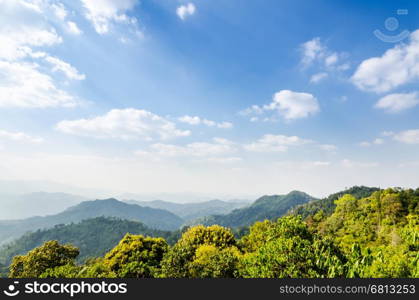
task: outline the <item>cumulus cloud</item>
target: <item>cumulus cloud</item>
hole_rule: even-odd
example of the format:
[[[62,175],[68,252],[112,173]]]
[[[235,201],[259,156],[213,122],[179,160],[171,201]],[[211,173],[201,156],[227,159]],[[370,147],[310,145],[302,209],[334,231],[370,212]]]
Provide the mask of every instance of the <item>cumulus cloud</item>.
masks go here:
[[[191,16],[195,13],[196,9],[195,5],[192,3],[187,3],[189,4],[182,5],[177,8],[176,12],[179,18],[185,21],[186,17]]]
[[[62,38],[57,34],[54,28],[49,28],[47,29],[30,25],[22,24],[14,24],[9,26],[5,25],[0,26],[0,44],[2,45],[0,48],[0,59],[11,61],[15,61],[22,58],[26,57],[30,51],[32,47],[51,46],[62,42]],[[1,1],[0,3],[0,9],[1,7]],[[0,15],[1,17],[1,10]]]
[[[419,92],[413,92],[411,93],[397,93],[388,95],[381,98],[375,105],[376,108],[385,110],[386,112],[393,113],[397,113],[414,107],[419,104]]]
[[[393,138],[398,141],[407,144],[419,144],[419,129],[411,129],[413,130],[408,130],[393,134]]]
[[[88,119],[83,119],[70,121],[66,120],[60,122],[56,125],[56,129],[64,133],[81,136],[103,139],[111,138],[114,139],[142,139],[146,140],[161,139],[169,139],[179,137],[190,136],[191,131],[177,129],[175,124],[162,117],[147,111],[130,108],[128,109],[113,109],[104,115]]]
[[[411,33],[409,42],[405,44],[399,44],[388,50],[381,57],[374,57],[364,60],[358,67],[351,79],[354,84],[361,90],[369,91],[379,93],[387,92],[418,79],[419,77],[419,30],[417,30]]]
[[[182,123],[186,123],[190,125],[198,125],[202,124],[207,126],[210,127],[215,127],[224,129],[228,129],[233,127],[233,124],[230,122],[217,122],[210,120],[207,119],[203,119],[197,116],[190,116],[186,115],[177,119]]]
[[[292,120],[301,118],[305,118],[311,115],[317,114],[320,110],[319,102],[312,94],[306,93],[295,92],[288,90],[282,90],[274,95],[273,100],[270,104],[265,105],[261,107],[256,105],[254,105],[240,112],[241,115],[260,115],[270,111],[274,111],[285,119],[288,120]]]
[[[52,77],[40,71],[37,64],[22,62],[14,62],[0,61],[0,107],[40,108],[55,107],[73,107],[80,104],[80,100],[65,91],[60,89],[56,86]]]
[[[43,142],[43,139],[39,137],[34,137],[26,134],[22,132],[13,132],[2,130],[0,130],[0,139],[4,139],[18,142],[31,143],[39,143]]]
[[[71,79],[84,79],[84,75],[79,74],[77,70],[69,64],[44,52],[35,51],[40,47],[44,48],[53,46],[63,41],[54,28],[45,19],[43,15],[46,8],[54,9],[48,2],[40,1],[0,1],[0,107],[43,107],[72,107],[81,103],[78,99],[59,87],[58,81],[45,71],[46,63],[52,66],[51,71],[62,71]],[[61,5],[56,4],[56,14],[58,18],[65,18],[67,10]]]
[[[119,1],[111,0],[81,0],[86,10],[86,17],[93,25],[97,33],[101,34],[105,34],[109,32],[113,23],[118,23],[128,24],[137,27],[138,20],[134,17],[128,17],[127,12],[133,9],[138,2],[138,0],[117,0]]]
[[[274,135],[270,134],[266,134],[256,141],[256,142],[244,145],[244,149],[248,151],[255,152],[283,152],[287,151],[289,147],[295,146],[299,146],[313,142],[310,140],[303,139],[297,136]]]

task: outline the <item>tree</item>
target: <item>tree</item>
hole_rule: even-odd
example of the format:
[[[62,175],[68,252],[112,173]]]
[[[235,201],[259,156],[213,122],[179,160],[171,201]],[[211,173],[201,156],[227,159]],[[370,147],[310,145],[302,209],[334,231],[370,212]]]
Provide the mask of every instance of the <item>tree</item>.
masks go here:
[[[119,243],[119,244],[106,254],[103,260],[103,265],[109,268],[110,271],[115,273],[118,278],[150,278],[156,276],[160,271],[160,263],[164,254],[168,251],[168,246],[165,240],[161,238],[157,238],[145,237],[141,235],[133,235],[127,234]]]
[[[74,265],[74,259],[79,255],[79,251],[77,248],[70,245],[61,245],[56,241],[49,241],[27,253],[28,254],[14,257],[10,266],[10,272],[9,277],[14,278],[39,278],[46,270],[53,268],[66,265]]]
[[[325,241],[310,232],[306,224],[298,217],[289,216],[277,220],[277,222],[265,222],[255,224],[250,230],[250,235],[244,238],[244,243],[249,252],[243,256],[241,268],[240,272],[243,277],[254,278],[283,278],[288,277],[295,278],[334,277],[342,276],[344,272],[344,257],[336,247],[329,241]]]
[[[208,227],[199,225],[191,228],[183,234],[179,241],[172,247],[162,261],[162,277],[174,278],[189,277],[200,277],[202,273],[207,277],[221,277],[229,275],[235,272],[229,270],[224,273],[217,271],[212,259],[218,260],[220,264],[235,265],[226,261],[221,262],[222,258],[234,261],[234,255],[238,250],[231,247],[236,247],[236,241],[233,234],[229,229],[216,225]],[[211,262],[211,265],[207,264]]]
[[[77,266],[73,264],[67,264],[65,265],[47,269],[38,277],[43,278],[79,278],[80,276],[80,272],[82,268],[81,266]]]
[[[233,278],[239,276],[238,269],[241,253],[237,247],[233,246],[227,248],[221,249],[211,245],[206,244],[199,247],[196,252],[195,257],[189,266],[189,270],[191,277],[196,278]]]

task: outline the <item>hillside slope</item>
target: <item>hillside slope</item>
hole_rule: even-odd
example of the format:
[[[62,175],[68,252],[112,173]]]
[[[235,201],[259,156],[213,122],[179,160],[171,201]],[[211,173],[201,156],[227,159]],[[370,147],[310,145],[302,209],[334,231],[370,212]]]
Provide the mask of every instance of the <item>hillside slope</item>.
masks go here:
[[[316,199],[307,194],[299,191],[293,191],[285,195],[280,195],[264,196],[256,200],[254,203],[247,207],[235,210],[228,214],[224,215],[215,215],[195,221],[195,223],[202,223],[206,225],[216,224],[228,227],[237,227],[248,226],[257,221],[262,221],[266,219],[273,220],[282,216],[292,207],[315,200]]]
[[[38,230],[24,235],[11,243],[0,248],[0,265],[8,265],[14,256],[24,254],[30,250],[41,245],[47,241],[56,240],[63,244],[72,244],[79,248],[80,252],[78,259],[80,262],[89,257],[96,257],[101,256],[115,246],[122,238],[126,233],[137,234],[141,234],[146,236],[161,237],[173,243],[176,241],[176,233],[152,229],[139,222],[133,221],[123,220],[115,218],[98,217],[93,219],[84,220],[76,224],[74,223],[66,225],[57,225],[52,228],[44,230]]]
[[[136,204],[147,207],[162,209],[172,212],[186,221],[192,220],[198,218],[212,215],[225,214],[230,212],[235,209],[243,207],[250,203],[243,201],[238,201],[232,202],[217,200],[212,200],[203,202],[189,203],[177,203],[159,200],[149,201],[142,201],[128,200],[127,203]]]
[[[183,220],[179,217],[165,210],[142,207],[138,205],[124,203],[115,199],[108,199],[106,200],[96,200],[83,202],[75,206],[69,208],[59,214],[42,217],[35,217],[21,220],[9,221],[0,221],[0,244],[11,241],[11,240],[20,236],[28,231],[33,231],[38,229],[49,228],[59,224],[67,224],[101,216],[112,217],[142,222],[149,227],[162,230],[176,230],[183,224]]]

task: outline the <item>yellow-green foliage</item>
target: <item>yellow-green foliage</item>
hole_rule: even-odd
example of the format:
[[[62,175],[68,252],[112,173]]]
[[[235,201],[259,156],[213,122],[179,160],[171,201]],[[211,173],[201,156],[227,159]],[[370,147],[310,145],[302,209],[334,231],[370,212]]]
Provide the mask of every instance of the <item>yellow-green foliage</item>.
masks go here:
[[[50,241],[22,256],[16,256],[10,267],[10,277],[97,278],[132,277],[136,278],[153,277],[179,278],[183,277],[196,278],[231,278],[235,277],[268,278],[300,277],[304,278],[329,277],[419,277],[419,217],[418,213],[419,191],[394,189],[387,189],[359,199],[349,195],[344,195],[335,201],[336,207],[331,216],[320,209],[303,221],[300,217],[292,216],[283,217],[275,221],[257,222],[249,228],[249,233],[237,241],[230,229],[216,225],[207,227],[201,225],[190,228],[185,232],[173,247],[169,247],[164,239],[127,234],[116,246],[103,257],[91,259],[80,265],[76,265],[74,260],[78,254],[78,249],[68,245],[61,245],[54,241]]]
[[[157,238],[145,237],[141,235],[133,235],[127,234],[119,243],[116,247],[106,254],[103,260],[103,265],[116,274],[117,277],[122,278],[148,278],[153,277],[159,273],[160,267],[160,262],[168,249],[168,246],[166,242],[163,238]]]
[[[236,251],[232,247],[236,246],[236,241],[231,230],[217,225],[207,227],[200,225],[191,228],[183,234],[179,241],[172,247],[164,258],[162,264],[162,276],[176,278],[185,277],[224,277],[224,274],[232,274],[235,270],[223,270],[222,272],[214,266],[216,265],[203,267],[201,262],[205,260],[209,261],[209,257],[219,260],[223,257],[234,262]],[[196,251],[202,246],[212,246],[213,251],[208,251],[209,248],[202,248],[201,252]],[[227,266],[234,266],[233,262],[228,262]],[[214,252],[214,248],[220,251]],[[197,258],[197,253],[200,255]]]
[[[14,258],[10,266],[10,272],[9,277],[14,278],[36,278],[41,276],[48,269],[66,265],[70,265],[74,264],[74,259],[79,255],[79,250],[71,245],[61,245],[56,241],[49,241],[39,247],[32,250],[25,255],[13,257]]]
[[[296,278],[335,277],[342,276],[344,272],[344,260],[343,256],[337,248],[329,241],[324,241],[314,234],[310,233],[306,224],[298,217],[284,217],[275,222],[269,222],[257,223],[251,228],[248,236],[243,238],[243,243],[249,252],[243,256],[241,263],[241,268],[240,272],[243,277],[256,278],[283,278],[287,277]]]

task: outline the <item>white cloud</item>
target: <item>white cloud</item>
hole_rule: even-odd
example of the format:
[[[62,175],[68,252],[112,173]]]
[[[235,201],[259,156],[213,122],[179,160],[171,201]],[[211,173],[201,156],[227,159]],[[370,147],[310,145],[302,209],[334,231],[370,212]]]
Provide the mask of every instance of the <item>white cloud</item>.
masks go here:
[[[83,119],[71,121],[61,121],[56,125],[56,129],[64,133],[81,136],[103,139],[109,138],[120,139],[139,139],[152,140],[156,138],[161,139],[168,139],[178,137],[190,136],[191,132],[177,129],[175,124],[162,117],[147,111],[130,108],[128,109],[113,109],[104,115],[88,119]]]
[[[33,137],[26,134],[22,132],[11,132],[3,130],[0,130],[0,139],[5,139],[13,141],[29,143],[39,143],[43,142],[43,139],[39,137]]]
[[[54,28],[45,29],[24,25],[15,25],[11,26],[0,26],[0,59],[3,59],[11,61],[17,60],[27,56],[31,49],[29,47],[51,46],[62,42],[62,38],[57,34]]]
[[[80,30],[78,26],[75,22],[69,21],[65,24],[68,26],[66,26],[69,33],[76,35],[79,35],[83,33],[82,30]]]
[[[310,143],[313,141],[309,140],[303,139],[297,136],[274,135],[270,134],[267,134],[255,142],[250,144],[244,145],[244,149],[248,151],[255,152],[283,152],[287,151],[289,147],[294,146],[298,146]]]
[[[60,88],[55,79],[45,71],[45,62],[49,55],[44,52],[38,52],[34,49],[41,47],[50,47],[57,44],[62,43],[62,39],[47,21],[43,14],[46,7],[51,9],[50,2],[38,1],[0,1],[0,107],[58,107],[72,107],[81,103],[78,99]],[[82,79],[73,66],[57,58],[52,58],[55,70],[61,70],[74,79]],[[58,18],[65,18],[65,8],[56,4]]]
[[[301,43],[300,50],[302,54],[300,63],[304,69],[313,66],[317,69],[317,73],[313,74],[310,78],[310,83],[318,83],[323,80],[331,74],[339,74],[340,72],[348,70],[350,68],[350,64],[345,61],[347,54],[343,53],[339,53],[331,50],[325,45],[324,45],[319,37],[317,37],[302,44]]]
[[[186,116],[181,117],[178,119],[180,122],[187,123],[191,125],[197,125],[201,124],[201,119],[197,116],[191,117],[193,116],[184,115]]]
[[[302,53],[303,55],[301,63],[305,66],[307,66],[313,63],[316,59],[323,58],[325,55],[326,48],[321,44],[320,38],[317,37],[313,39],[306,42],[301,45]]]
[[[379,100],[375,105],[376,108],[385,110],[390,113],[397,113],[414,107],[419,104],[419,92],[413,92],[411,93],[401,93],[391,94],[384,97]]]
[[[48,62],[53,65],[52,71],[60,71],[64,73],[69,79],[78,80],[83,80],[87,77],[83,74],[80,74],[77,69],[72,66],[68,63],[65,62],[58,58],[50,56],[45,57],[45,59]]]
[[[310,81],[312,83],[317,83],[328,77],[328,73],[324,72],[319,72],[321,73],[317,73],[311,76]]]
[[[252,105],[252,106],[243,110],[238,113],[243,116],[247,116],[253,114],[255,114],[260,115],[264,113],[264,112],[263,108],[258,106],[259,105]],[[258,119],[259,118],[255,118],[254,121],[257,121]]]
[[[180,122],[189,124],[190,125],[198,125],[202,124],[207,126],[210,127],[215,127],[223,129],[228,129],[233,127],[233,124],[230,122],[218,122],[220,123],[211,120],[205,119],[203,119],[197,116],[190,116],[186,115],[179,118],[178,119]]]
[[[288,121],[301,118],[304,118],[317,113],[320,111],[320,107],[317,98],[311,94],[307,93],[294,92],[289,90],[283,90],[274,94],[273,101],[269,104],[262,106],[254,105],[238,113],[245,116],[252,115],[260,115],[269,111],[275,111],[281,116]],[[270,122],[271,121],[276,119],[273,117],[262,119]],[[252,119],[253,122],[259,119]]]
[[[53,107],[73,107],[79,105],[80,101],[65,91],[57,88],[52,78],[48,75],[41,72],[37,64],[22,62],[8,62],[0,60],[0,107],[40,108]]]
[[[339,58],[337,53],[333,53],[331,54],[325,58],[325,65],[328,67],[335,65],[338,61]]]
[[[264,106],[264,110],[274,110],[276,111],[287,120],[291,120],[300,118],[304,118],[315,114],[320,111],[318,100],[312,95],[308,93],[303,93],[295,92],[288,90],[282,90],[274,95],[273,101],[268,105]]]
[[[418,79],[419,77],[419,29],[411,33],[409,43],[404,44],[399,44],[388,50],[380,57],[374,57],[363,61],[358,67],[351,79],[352,81],[359,89],[379,93],[387,92],[400,86]]]
[[[64,21],[66,18],[68,14],[67,10],[66,9],[62,3],[53,3],[51,6],[51,8],[53,11],[56,17],[62,21]]]
[[[109,32],[113,23],[118,23],[129,24],[137,27],[138,20],[133,17],[129,17],[125,12],[132,10],[138,2],[137,0],[117,0],[119,1],[111,0],[81,0],[86,10],[86,18],[91,21],[97,33],[101,34],[105,34]]]
[[[349,69],[349,63],[345,62],[341,62],[346,56],[346,54],[336,52],[331,50],[325,45],[324,45],[319,37],[317,37],[302,44],[301,43],[300,49],[302,54],[301,63],[303,67],[308,67],[315,63],[319,63],[319,67],[325,68],[329,71],[338,70],[343,71]]]
[[[419,144],[419,129],[411,129],[413,130],[408,130],[393,134],[393,138],[396,140],[403,143],[408,144]]]
[[[184,20],[187,18],[185,17],[191,16],[195,13],[196,9],[195,5],[192,3],[187,3],[189,4],[179,6],[176,11],[177,14],[180,19]]]

